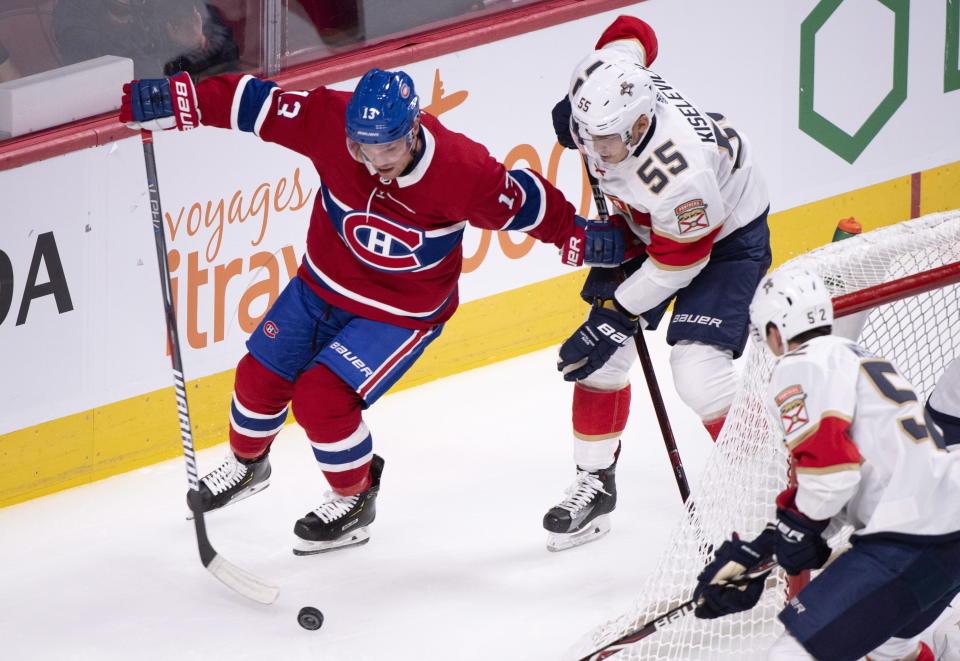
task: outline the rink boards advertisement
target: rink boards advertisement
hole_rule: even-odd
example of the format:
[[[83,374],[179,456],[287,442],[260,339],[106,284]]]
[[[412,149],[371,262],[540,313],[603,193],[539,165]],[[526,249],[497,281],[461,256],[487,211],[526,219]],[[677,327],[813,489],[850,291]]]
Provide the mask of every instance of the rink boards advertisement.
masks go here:
[[[884,0],[810,0],[787,3],[731,1],[716,15],[705,1],[650,0],[632,6],[404,66],[416,83],[422,106],[450,127],[483,143],[505,166],[536,169],[560,187],[582,215],[594,212],[578,154],[558,147],[549,112],[565,92],[571,70],[617,13],[631,13],[647,20],[657,31],[661,53],[652,67],[702,110],[721,113],[748,138],[770,189],[775,264],[827,241],[840,217],[855,216],[867,230],[933,211],[959,207],[960,113],[957,3]],[[5,377],[0,388],[0,507],[176,455],[179,444],[157,264],[140,139],[131,131],[131,138],[0,172],[3,221],[0,239],[0,329]],[[196,441],[199,447],[224,441],[233,368],[244,350],[244,341],[299,265],[319,180],[309,160],[245,133],[202,128],[186,133],[166,132],[156,137],[159,182],[171,275]],[[584,273],[561,265],[558,251],[522,234],[471,230],[466,233],[460,310],[401,387],[557,343],[574,329],[584,311],[576,294]],[[356,79],[331,86],[351,90]]]

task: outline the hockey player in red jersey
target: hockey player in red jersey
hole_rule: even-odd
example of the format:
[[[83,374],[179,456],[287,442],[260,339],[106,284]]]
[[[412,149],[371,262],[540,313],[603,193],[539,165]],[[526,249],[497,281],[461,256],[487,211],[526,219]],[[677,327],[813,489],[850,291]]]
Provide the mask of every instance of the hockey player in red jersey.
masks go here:
[[[406,73],[372,69],[361,78],[353,94],[319,87],[310,91],[287,91],[273,82],[246,75],[213,76],[195,86],[185,73],[166,79],[132,81],[126,88],[119,119],[133,128],[184,130],[202,125],[246,131],[311,158],[322,180],[309,225],[305,255],[297,275],[280,294],[247,342],[248,353],[238,363],[230,417],[230,448],[224,463],[202,479],[201,492],[207,510],[216,509],[266,488],[270,477],[269,448],[291,409],[310,440],[317,461],[331,488],[324,502],[295,523],[296,554],[311,554],[367,541],[384,460],[373,453],[372,436],[361,415],[403,375],[437,336],[458,305],[457,286],[462,260],[461,240],[467,223],[485,229],[522,231],[561,248],[565,263],[615,263],[622,258],[624,238],[616,226],[579,218],[560,192],[539,174],[526,169],[506,170],[482,145],[445,128],[437,119],[421,111],[412,80]]]
[[[851,548],[836,558],[788,603],[779,617],[786,630],[770,649],[767,659],[853,661],[866,656],[874,661],[933,661],[934,655],[919,639],[960,591],[960,454],[947,452],[938,430],[930,422],[911,385],[892,363],[868,352],[853,341],[831,334],[833,318],[831,299],[821,277],[794,265],[776,271],[761,281],[750,309],[751,324],[759,344],[778,358],[768,388],[768,407],[779,421],[796,470],[796,483],[776,498],[776,518],[755,541],[733,539],[722,544],[699,577],[693,597],[699,600],[695,615],[712,618],[753,608],[763,591],[764,576],[746,586],[728,584],[772,555],[789,575],[822,568],[832,553],[826,539],[843,525],[852,526]]]
[[[561,550],[596,539],[610,529],[609,514],[616,505],[615,467],[631,401],[629,371],[638,356],[631,340],[639,328],[654,330],[671,302],[675,303],[666,334],[675,386],[682,400],[696,413],[713,439],[717,439],[737,386],[733,360],[741,355],[748,337],[748,308],[754,287],[769,267],[771,256],[767,224],[768,196],[746,137],[727,125],[722,115],[701,111],[688,97],[647,68],[657,56],[658,43],[651,27],[639,19],[620,15],[603,33],[592,52],[575,67],[567,98],[554,108],[554,125],[561,145],[580,149],[590,171],[620,218],[632,229],[643,254],[626,262],[621,269],[592,269],[580,295],[592,306],[586,321],[561,347],[558,365],[565,380],[575,382],[572,409],[576,477],[566,498],[544,516],[548,550]]]

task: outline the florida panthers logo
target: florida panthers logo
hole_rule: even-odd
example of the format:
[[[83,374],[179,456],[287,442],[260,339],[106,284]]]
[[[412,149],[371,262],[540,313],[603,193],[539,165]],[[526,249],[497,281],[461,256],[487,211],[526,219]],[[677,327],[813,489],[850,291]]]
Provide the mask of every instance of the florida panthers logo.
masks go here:
[[[682,204],[675,208],[675,213],[678,220],[678,225],[679,233],[682,234],[698,230],[709,227],[710,222],[707,216],[707,204],[700,199],[693,199]]]
[[[390,271],[411,271],[419,268],[423,265],[415,252],[424,245],[424,234],[420,230],[402,225],[377,214],[358,211],[352,211],[344,214],[342,226],[342,236],[356,257],[376,269]]]
[[[806,394],[798,383],[786,388],[776,395],[775,402],[780,409],[780,416],[785,434],[789,435],[799,430],[810,421],[805,406]]]

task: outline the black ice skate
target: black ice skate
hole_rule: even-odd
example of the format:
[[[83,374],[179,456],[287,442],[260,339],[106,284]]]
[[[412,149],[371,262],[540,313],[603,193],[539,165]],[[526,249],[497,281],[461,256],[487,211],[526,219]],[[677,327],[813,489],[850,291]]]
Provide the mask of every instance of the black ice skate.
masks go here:
[[[575,482],[566,490],[567,498],[547,512],[543,520],[543,526],[548,531],[547,550],[552,551],[560,551],[592,541],[606,534],[610,530],[609,513],[615,509],[616,501],[615,469],[616,461],[610,467],[592,472],[578,469]]]
[[[297,538],[293,551],[295,555],[311,555],[349,546],[365,544],[369,539],[368,525],[375,520],[375,505],[385,460],[374,454],[370,466],[371,486],[362,492],[353,496],[345,497],[332,492],[327,493],[325,502],[295,523],[294,532]]]
[[[194,496],[188,491],[188,505],[192,497],[198,497],[202,506],[202,511],[206,512],[217,509],[250,496],[266,488],[269,484],[271,469],[267,453],[255,460],[239,458],[229,449],[226,458],[221,465],[203,477],[200,482],[198,496]]]

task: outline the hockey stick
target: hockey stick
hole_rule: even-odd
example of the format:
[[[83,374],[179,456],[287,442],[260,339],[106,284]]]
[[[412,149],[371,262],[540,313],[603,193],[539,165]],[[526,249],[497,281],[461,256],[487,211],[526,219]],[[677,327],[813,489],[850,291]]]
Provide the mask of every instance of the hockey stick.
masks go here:
[[[660,630],[675,621],[693,612],[697,606],[697,601],[691,598],[671,608],[661,615],[657,616],[638,627],[624,634],[615,640],[583,656],[579,657],[577,661],[600,661],[608,658]],[[774,569],[776,564],[772,558],[764,561],[761,565],[738,578],[727,582],[727,584],[737,586],[745,585],[756,579],[766,575]],[[769,577],[765,583],[765,589],[776,584],[776,579]]]
[[[690,493],[689,485],[663,401],[661,393],[642,329],[638,329],[634,337],[635,344],[656,415],[678,488],[683,502],[687,503]],[[607,221],[609,217],[606,201],[597,180],[591,173],[585,157],[584,158],[584,167],[590,183],[596,207],[601,220]]]
[[[690,494],[690,490],[683,465],[658,384],[649,352],[642,331],[638,331],[634,338],[643,371],[668,455],[673,469],[676,482],[683,502],[687,503]]]
[[[217,553],[210,543],[206,532],[203,507],[200,496],[198,474],[188,408],[175,313],[164,232],[152,133],[141,128],[140,136],[142,143],[151,211],[166,321],[168,347],[170,351],[184,456],[189,486],[188,503],[193,513],[198,548],[202,564],[210,573],[227,586],[242,595],[263,604],[270,604],[278,597],[279,589],[241,568],[231,563]]]

